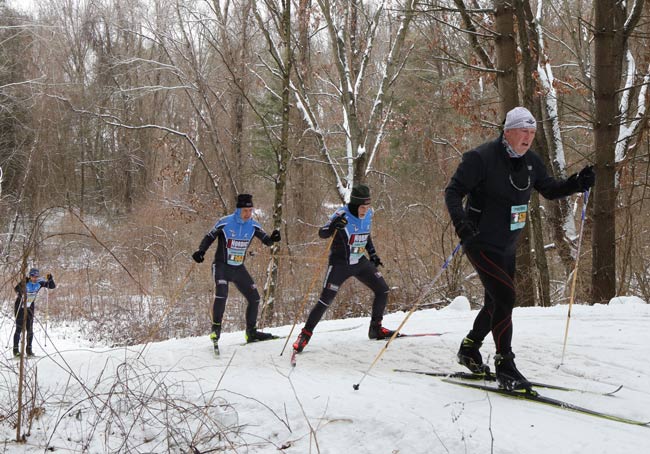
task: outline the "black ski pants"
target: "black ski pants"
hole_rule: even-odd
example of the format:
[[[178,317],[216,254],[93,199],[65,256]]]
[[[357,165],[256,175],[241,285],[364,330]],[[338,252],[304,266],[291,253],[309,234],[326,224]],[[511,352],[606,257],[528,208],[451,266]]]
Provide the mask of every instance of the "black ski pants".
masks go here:
[[[233,282],[242,295],[245,297],[248,303],[246,311],[246,329],[251,330],[256,327],[257,318],[260,299],[260,295],[252,278],[244,265],[234,266],[219,262],[212,264],[213,277],[215,282],[215,297],[213,307],[213,311],[212,330],[220,334],[222,321],[228,296],[229,287],[229,283]]]
[[[23,305],[19,302],[15,304],[16,326],[13,341],[13,345],[14,349],[18,349],[24,321],[25,313],[26,311],[26,346],[27,350],[32,350],[33,334],[33,330],[34,314],[35,308],[33,303],[25,312]]]
[[[496,353],[504,354],[511,352],[511,346],[513,330],[512,321],[512,313],[516,300],[514,281],[515,267],[515,253],[502,253],[486,250],[479,247],[465,248],[465,253],[478,274],[485,291],[484,304],[474,321],[473,328],[468,335],[470,339],[480,342],[491,332],[496,346]]]
[[[381,322],[388,298],[389,289],[383,277],[372,262],[364,260],[359,263],[354,265],[330,265],[327,272],[320,297],[318,301],[309,314],[305,327],[306,330],[312,332],[336,296],[341,285],[350,277],[354,277],[374,292],[374,298],[371,316],[371,320],[375,322]]]

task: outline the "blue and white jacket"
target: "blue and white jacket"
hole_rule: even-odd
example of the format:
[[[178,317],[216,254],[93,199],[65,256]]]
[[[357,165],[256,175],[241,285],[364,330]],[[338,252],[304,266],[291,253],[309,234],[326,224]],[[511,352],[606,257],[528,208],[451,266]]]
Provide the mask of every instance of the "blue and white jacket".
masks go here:
[[[273,242],[270,237],[263,229],[259,223],[252,219],[245,221],[241,218],[241,209],[237,208],[234,213],[219,219],[209,232],[205,236],[201,242],[199,248],[201,252],[205,253],[216,239],[218,239],[218,243],[213,263],[224,263],[233,266],[239,266],[243,265],[247,250],[253,237],[257,237],[267,246],[271,246]]]
[[[40,290],[43,287],[50,289],[54,289],[56,286],[53,279],[47,280],[40,277],[36,282],[32,282],[30,278],[27,276],[24,288],[22,283],[15,286],[14,290],[16,291],[17,295],[15,303],[15,313],[17,313],[21,305],[21,301],[24,301],[28,309],[33,310],[35,305],[36,300]],[[23,295],[23,287],[25,290],[25,295]]]
[[[355,265],[367,260],[366,251],[370,256],[376,253],[371,236],[371,228],[374,211],[370,208],[363,219],[358,218],[351,213],[348,206],[345,205],[332,214],[326,224],[319,229],[319,236],[322,238],[328,238],[335,234],[330,251],[329,260],[329,265]],[[344,229],[338,230],[331,227],[331,222],[343,213],[348,222]]]

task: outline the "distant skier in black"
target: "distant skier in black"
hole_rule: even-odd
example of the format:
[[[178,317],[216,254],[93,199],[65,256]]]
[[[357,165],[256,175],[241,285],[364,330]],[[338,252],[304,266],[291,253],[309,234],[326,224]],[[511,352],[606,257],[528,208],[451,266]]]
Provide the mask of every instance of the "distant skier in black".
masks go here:
[[[445,191],[445,201],[456,231],[461,240],[465,253],[477,272],[485,289],[485,301],[474,322],[472,329],[462,341],[458,354],[458,362],[476,373],[486,373],[490,368],[483,363],[479,349],[485,337],[491,332],[496,346],[495,365],[497,379],[501,387],[512,390],[528,389],[531,385],[515,366],[511,344],[513,329],[511,316],[516,300],[514,281],[517,240],[526,221],[529,201],[533,188],[548,199],[556,199],[589,189],[595,182],[595,173],[590,165],[565,180],[550,177],[540,157],[530,149],[536,133],[536,121],[530,112],[522,107],[516,107],[507,113],[503,133],[496,139],[463,154],[462,160]],[[464,196],[468,199],[463,207]]]
[[[237,288],[244,296],[248,303],[246,314],[246,341],[251,342],[267,340],[274,338],[272,334],[258,331],[256,327],[260,297],[258,290],[244,263],[246,252],[253,238],[257,237],[267,246],[271,246],[282,239],[279,230],[274,230],[269,236],[252,217],[253,213],[253,199],[251,194],[238,194],[236,210],[231,214],[218,220],[211,230],[206,234],[200,244],[198,250],[191,255],[197,263],[202,263],[206,252],[214,241],[219,240],[212,265],[212,272],[216,287],[213,308],[212,330],[210,336],[216,351],[218,351],[218,342],[221,333],[222,321],[228,294],[229,282],[233,282]]]
[[[341,285],[351,277],[355,277],[374,292],[374,298],[368,335],[370,339],[381,339],[390,338],[394,332],[382,326],[382,318],[387,303],[389,289],[378,267],[383,265],[375,249],[371,236],[372,212],[369,187],[362,185],[353,187],[349,203],[336,211],[325,225],[319,229],[319,236],[324,239],[335,235],[330,251],[328,268],[320,297],[310,313],[304,327],[293,345],[295,352],[302,352],[309,341],[316,326],[336,296]]]
[[[19,346],[23,325],[26,325],[26,352],[27,356],[34,356],[32,347],[33,339],[33,324],[37,298],[40,293],[41,288],[53,289],[56,287],[52,275],[48,273],[45,279],[40,278],[39,269],[31,268],[24,283],[20,283],[13,288],[17,294],[14,306],[14,312],[16,319],[16,326],[13,341],[13,356],[20,356]]]

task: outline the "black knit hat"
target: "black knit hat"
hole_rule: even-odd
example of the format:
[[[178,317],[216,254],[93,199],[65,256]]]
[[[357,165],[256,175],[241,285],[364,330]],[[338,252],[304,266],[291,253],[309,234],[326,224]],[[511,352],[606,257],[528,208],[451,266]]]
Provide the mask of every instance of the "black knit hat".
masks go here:
[[[236,207],[238,208],[242,208],[253,207],[253,203],[252,196],[251,194],[239,194],[237,197],[237,203]]]
[[[370,191],[368,186],[360,184],[361,185],[354,186],[352,190],[349,204],[354,205],[365,205],[371,203],[370,195]]]

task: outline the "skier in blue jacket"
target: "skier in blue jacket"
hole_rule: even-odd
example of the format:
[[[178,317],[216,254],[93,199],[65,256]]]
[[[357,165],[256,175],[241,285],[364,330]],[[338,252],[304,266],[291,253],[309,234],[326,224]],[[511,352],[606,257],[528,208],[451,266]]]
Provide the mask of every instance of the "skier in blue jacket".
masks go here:
[[[503,133],[499,137],[463,154],[462,160],[445,191],[445,200],[450,216],[467,257],[475,269],[485,289],[485,301],[474,322],[472,329],[462,341],[457,356],[459,363],[478,374],[489,372],[489,368],[483,361],[479,350],[484,339],[491,333],[496,347],[495,363],[496,377],[500,386],[510,390],[524,390],[530,388],[529,382],[516,367],[511,344],[513,331],[512,312],[516,302],[515,287],[515,261],[517,242],[527,219],[528,205],[533,189],[547,199],[556,199],[587,190],[595,183],[595,173],[590,165],[566,179],[556,179],[549,175],[541,158],[531,148],[536,132],[536,121],[530,112],[522,107],[516,107],[507,113]]]
[[[38,268],[31,268],[24,282],[19,283],[14,289],[17,294],[14,307],[14,312],[16,319],[16,326],[13,341],[13,352],[14,356],[20,356],[19,344],[22,331],[24,324],[26,327],[26,353],[29,357],[34,355],[32,347],[33,337],[33,324],[37,298],[39,295],[41,288],[53,289],[56,287],[52,275],[48,273],[45,279],[41,278]]]
[[[212,272],[216,287],[213,309],[212,328],[210,337],[217,352],[223,316],[228,295],[229,282],[233,282],[237,288],[244,296],[248,303],[246,314],[246,342],[251,342],[267,340],[274,338],[272,334],[258,331],[256,327],[260,295],[254,282],[244,264],[246,252],[253,238],[257,237],[265,246],[271,246],[282,239],[279,230],[274,230],[269,236],[252,217],[253,211],[253,200],[251,194],[238,194],[236,209],[232,214],[219,219],[213,227],[204,237],[200,244],[198,250],[191,255],[197,263],[202,263],[206,252],[214,241],[218,241],[212,265]]]
[[[341,285],[351,277],[355,277],[374,292],[374,298],[368,335],[370,339],[383,339],[390,338],[394,332],[382,326],[382,320],[388,297],[389,288],[378,268],[383,265],[375,249],[371,235],[371,229],[373,214],[369,188],[363,184],[353,187],[349,203],[336,211],[325,225],[319,229],[319,236],[324,239],[335,235],[330,249],[329,264],[321,295],[309,315],[304,327],[293,345],[294,350],[300,354],[310,340],[314,329],[336,296]]]

